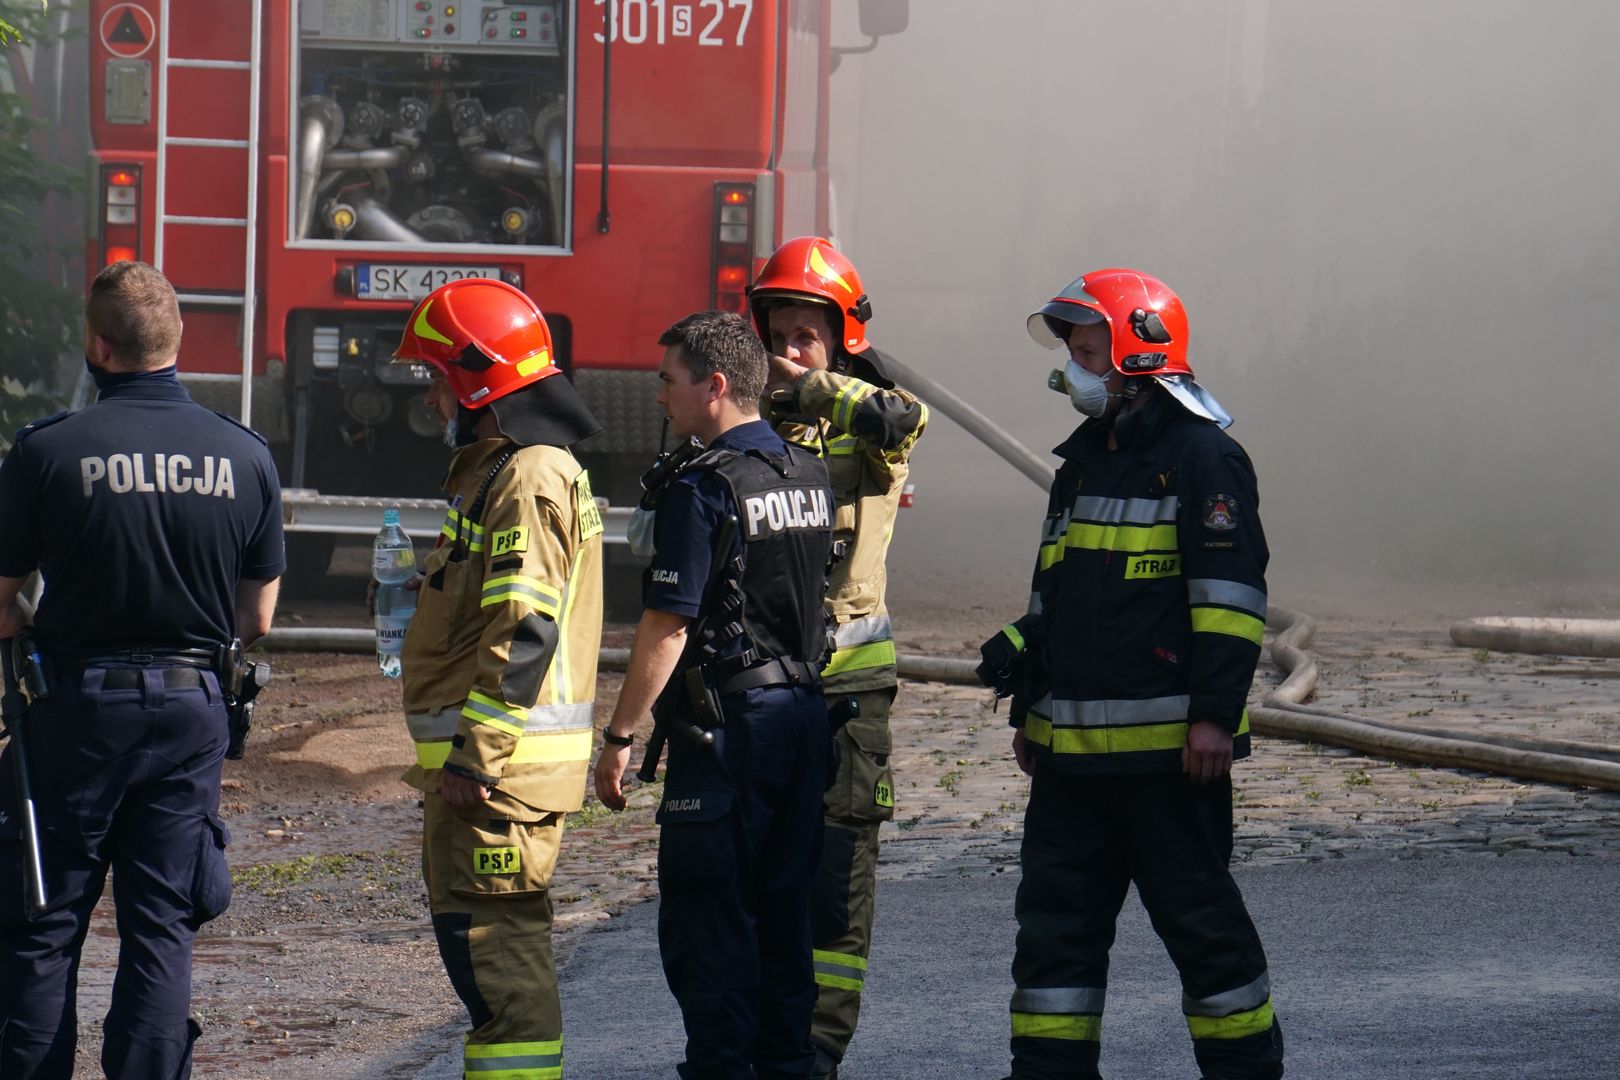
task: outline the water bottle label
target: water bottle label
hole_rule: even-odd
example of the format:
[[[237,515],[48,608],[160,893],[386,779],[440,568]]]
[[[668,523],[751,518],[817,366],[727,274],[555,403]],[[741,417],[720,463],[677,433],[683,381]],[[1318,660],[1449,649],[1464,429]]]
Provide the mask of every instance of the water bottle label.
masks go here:
[[[397,653],[401,650],[410,619],[390,616],[376,616],[376,645],[378,653]]]

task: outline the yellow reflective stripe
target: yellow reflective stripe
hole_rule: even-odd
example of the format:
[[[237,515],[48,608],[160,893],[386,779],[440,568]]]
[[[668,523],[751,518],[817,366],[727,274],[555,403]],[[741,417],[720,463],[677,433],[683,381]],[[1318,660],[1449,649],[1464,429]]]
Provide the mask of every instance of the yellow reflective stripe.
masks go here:
[[[896,665],[896,652],[893,640],[885,640],[843,649],[836,650],[822,671],[822,676],[827,677],[851,671]]]
[[[833,424],[847,433],[852,426],[854,412],[865,399],[877,391],[875,386],[859,381],[853,381],[838,391],[834,398]]]
[[[523,736],[528,715],[528,709],[515,707],[474,690],[469,694],[460,716],[477,723],[483,723],[516,736]]]
[[[1100,1016],[1088,1015],[1062,1015],[1013,1012],[1011,1016],[1011,1037],[1043,1038],[1076,1041],[1100,1041],[1102,1020]]]
[[[577,576],[583,560],[583,550],[578,550],[565,587],[564,608],[558,621],[559,637],[545,681],[551,685],[551,704],[570,704],[574,702],[570,671],[570,661],[568,644],[570,618],[577,592]]]
[[[813,953],[813,960],[835,964],[839,966],[854,968],[864,971],[868,969],[868,960],[856,954],[848,954],[816,949]]]
[[[917,402],[920,411],[919,420],[915,428],[892,450],[887,453],[886,457],[891,461],[901,461],[908,454],[920,436],[929,421],[929,413],[928,408],[923,402]]]
[[[1152,551],[1176,552],[1177,547],[1177,527],[1174,523],[1149,526],[1102,524],[1072,522],[1061,539],[1043,546],[1040,553],[1041,569],[1046,569],[1063,558],[1065,549],[1098,550],[1140,555]]]
[[[1260,646],[1264,633],[1264,621],[1245,613],[1221,608],[1191,607],[1191,625],[1193,631],[1222,634],[1242,638]]]
[[[1003,629],[1003,633],[1007,636],[1017,650],[1021,653],[1027,647],[1023,635],[1011,624],[1007,624]]]
[[[543,763],[588,762],[593,744],[590,730],[555,733],[526,734],[519,739],[507,764],[516,765]],[[452,748],[450,740],[416,743],[417,763],[426,770],[442,768]]]
[[[867,961],[858,955],[838,953],[825,950],[813,950],[814,979],[817,985],[857,992],[864,988],[864,973],[867,969]]]
[[[464,1043],[464,1076],[480,1080],[561,1080],[563,1059],[561,1039],[554,1041],[486,1044]]]
[[[558,616],[561,599],[542,582],[536,579],[516,574],[510,574],[488,579],[484,583],[480,606],[487,607],[510,601],[526,604],[554,619]]]
[[[1187,722],[1110,727],[1093,727],[1085,728],[1063,727],[1054,728],[1050,720],[1033,714],[1027,717],[1024,727],[1026,741],[1050,748],[1054,753],[1091,754],[1179,749],[1186,744]]]
[[[1221,1017],[1186,1016],[1192,1039],[1237,1039],[1267,1031],[1273,1026],[1273,1006],[1269,999],[1258,1008]]]
[[[1184,722],[1130,726],[1081,728],[1064,727],[1054,728],[1049,719],[1032,713],[1027,716],[1024,727],[1026,741],[1039,746],[1048,747],[1056,753],[1086,754],[1179,749],[1185,744],[1188,724]],[[1234,736],[1250,733],[1249,715],[1246,708],[1241,715],[1240,724]]]

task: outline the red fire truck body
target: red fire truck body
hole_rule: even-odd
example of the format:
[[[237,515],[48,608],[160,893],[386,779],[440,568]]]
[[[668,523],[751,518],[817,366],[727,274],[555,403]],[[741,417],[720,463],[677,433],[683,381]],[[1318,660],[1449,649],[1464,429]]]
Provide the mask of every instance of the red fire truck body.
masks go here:
[[[293,528],[358,533],[374,529],[373,500],[432,494],[444,457],[422,398],[426,371],[387,363],[413,302],[447,279],[497,275],[529,292],[548,316],[562,363],[607,429],[583,446],[601,495],[626,504],[661,437],[654,397],[658,334],[681,314],[708,307],[745,310],[744,290],[763,260],[785,236],[829,231],[827,160],[830,4],[824,0],[91,0],[90,91],[96,221],[86,258],[91,271],[120,257],[150,260],[174,281],[187,323],[180,368],[198,399],[236,415],[244,406],[276,452],[286,488],[365,497],[365,513],[293,520]]]

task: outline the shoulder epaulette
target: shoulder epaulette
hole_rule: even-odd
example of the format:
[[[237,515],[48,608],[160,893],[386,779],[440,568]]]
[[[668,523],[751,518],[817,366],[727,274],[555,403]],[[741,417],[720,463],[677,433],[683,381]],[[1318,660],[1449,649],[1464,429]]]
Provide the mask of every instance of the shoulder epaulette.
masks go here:
[[[231,414],[215,410],[211,410],[216,415],[226,420],[251,435],[262,444],[268,445],[267,438]]]
[[[738,451],[724,447],[708,448],[690,460],[677,472],[676,476],[695,471],[713,471],[743,455]]]
[[[72,415],[72,411],[66,410],[34,421],[24,426],[15,433],[13,439],[13,444],[19,443],[29,436],[44,428],[54,424]]]

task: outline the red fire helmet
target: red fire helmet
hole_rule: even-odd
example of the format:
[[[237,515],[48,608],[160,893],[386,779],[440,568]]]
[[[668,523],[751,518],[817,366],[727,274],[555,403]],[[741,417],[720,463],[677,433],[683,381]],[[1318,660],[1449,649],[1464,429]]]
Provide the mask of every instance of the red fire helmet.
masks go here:
[[[552,336],[537,303],[519,289],[493,278],[469,278],[446,283],[421,301],[411,313],[405,334],[393,355],[395,362],[425,362],[442,372],[461,405],[473,409],[483,407],[504,396],[561,371],[554,362]]]
[[[1069,326],[1106,321],[1112,333],[1112,365],[1125,375],[1192,375],[1188,362],[1189,328],[1186,312],[1179,297],[1159,279],[1132,269],[1109,268],[1091,272],[1071,283],[1027,319],[1027,327],[1033,340],[1047,348],[1067,347]]]
[[[854,264],[824,237],[804,236],[785,241],[772,255],[749,291],[749,303],[758,332],[765,341],[769,342],[769,313],[773,300],[784,299],[826,305],[839,314],[834,329],[845,352],[857,355],[869,348],[865,328],[872,315],[871,305]]]

